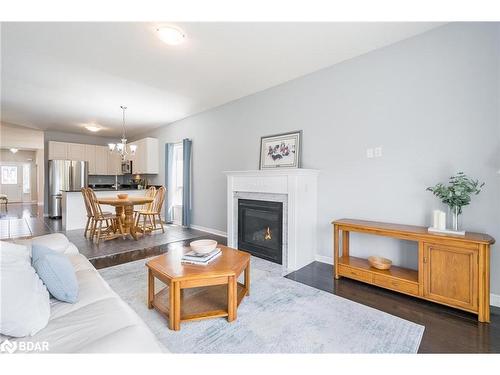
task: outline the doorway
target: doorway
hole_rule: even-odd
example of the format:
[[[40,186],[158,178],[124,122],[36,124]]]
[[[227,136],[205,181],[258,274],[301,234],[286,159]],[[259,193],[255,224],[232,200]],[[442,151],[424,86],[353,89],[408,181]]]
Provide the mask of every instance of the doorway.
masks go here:
[[[22,202],[23,195],[22,192],[22,183],[23,179],[22,168],[15,164],[6,164],[2,163],[0,167],[1,178],[0,185],[0,193],[6,195],[10,203],[11,202]]]
[[[16,152],[2,149],[0,161],[0,193],[7,196],[9,203],[29,203],[36,202],[37,198],[37,166],[35,162],[36,152],[28,150],[16,150]]]

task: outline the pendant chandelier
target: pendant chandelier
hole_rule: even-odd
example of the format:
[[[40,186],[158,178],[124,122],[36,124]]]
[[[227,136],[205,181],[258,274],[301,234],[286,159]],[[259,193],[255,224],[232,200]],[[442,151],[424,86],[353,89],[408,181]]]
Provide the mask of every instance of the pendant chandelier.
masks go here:
[[[120,154],[122,161],[126,160],[128,155],[134,156],[137,149],[137,145],[127,145],[127,141],[125,133],[125,112],[127,108],[126,106],[120,106],[123,112],[123,130],[122,134],[121,143],[109,143],[108,146],[110,152]]]

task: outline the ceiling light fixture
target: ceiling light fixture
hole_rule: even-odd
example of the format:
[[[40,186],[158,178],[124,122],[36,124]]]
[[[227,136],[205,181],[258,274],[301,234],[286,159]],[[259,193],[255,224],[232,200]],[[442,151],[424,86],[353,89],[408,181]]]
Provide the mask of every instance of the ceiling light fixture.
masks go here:
[[[18,149],[16,148],[10,148],[10,152],[14,154],[18,152]]]
[[[93,132],[97,132],[101,130],[102,128],[98,126],[94,125],[86,125],[85,128],[90,131]]]
[[[163,26],[165,27],[160,27],[156,30],[160,39],[165,43],[173,46],[178,45],[184,42],[186,38],[185,32],[179,28],[172,26]]]
[[[120,106],[123,112],[123,131],[121,141],[121,143],[109,143],[108,146],[110,152],[114,152],[119,153],[123,162],[127,159],[127,155],[135,155],[137,149],[137,145],[127,145],[127,141],[125,133],[125,112],[127,108],[126,106]]]

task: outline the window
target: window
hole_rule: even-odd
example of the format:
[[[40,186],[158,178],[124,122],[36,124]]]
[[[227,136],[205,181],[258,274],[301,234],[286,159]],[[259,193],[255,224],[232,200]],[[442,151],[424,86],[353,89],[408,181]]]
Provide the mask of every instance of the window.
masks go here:
[[[173,171],[174,179],[173,184],[174,190],[173,201],[173,205],[182,205],[183,185],[183,148],[182,143],[174,144],[173,155]]]
[[[31,180],[30,175],[31,169],[29,164],[24,164],[23,167],[23,193],[25,194],[29,194],[30,192],[30,186]]]
[[[4,184],[17,184],[18,171],[18,167],[16,166],[1,166],[1,183]]]

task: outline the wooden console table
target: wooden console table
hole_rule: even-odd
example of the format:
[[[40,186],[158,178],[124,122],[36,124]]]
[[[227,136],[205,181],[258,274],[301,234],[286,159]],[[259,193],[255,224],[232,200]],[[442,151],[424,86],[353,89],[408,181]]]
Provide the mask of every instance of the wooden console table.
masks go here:
[[[477,314],[480,322],[490,322],[490,246],[496,241],[490,235],[468,232],[463,236],[458,236],[429,233],[426,227],[393,224],[349,219],[340,219],[332,222],[334,229],[334,276],[336,280],[342,276],[435,302]],[[379,270],[371,267],[367,260],[349,255],[349,232],[362,233],[418,242],[418,270],[393,266],[388,270]],[[340,255],[340,244],[343,248]]]

